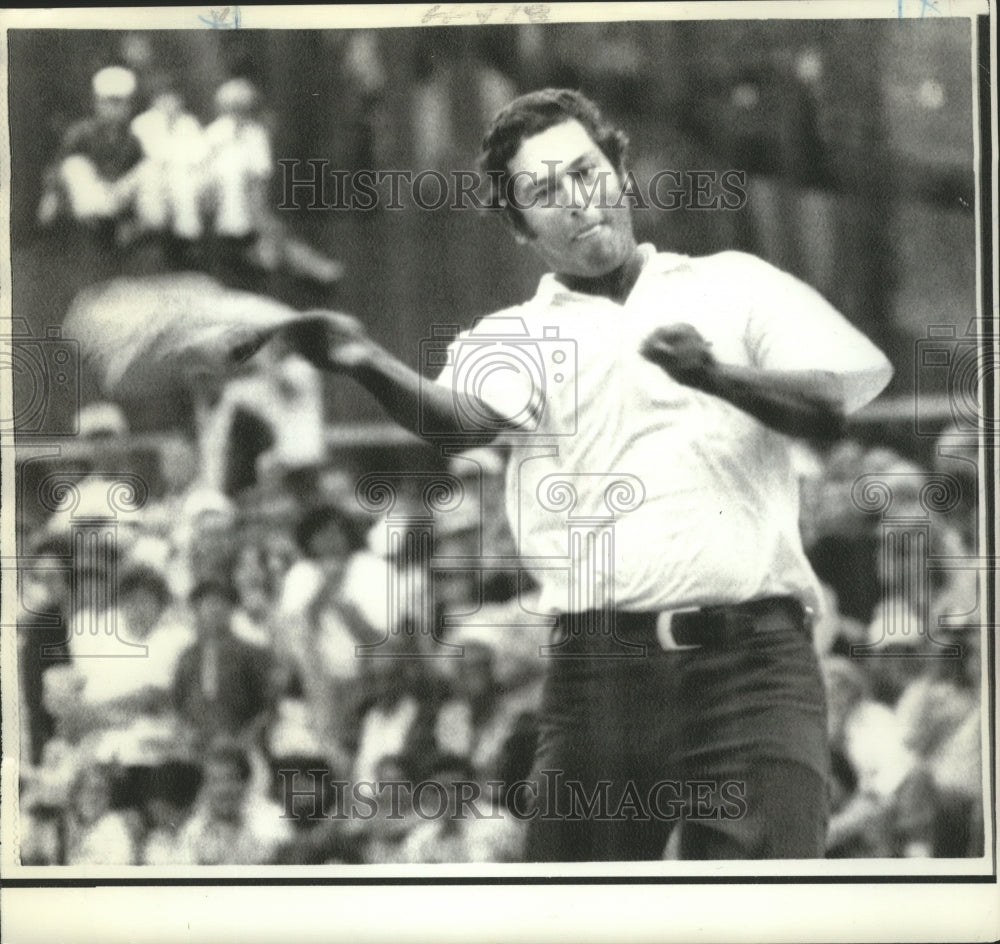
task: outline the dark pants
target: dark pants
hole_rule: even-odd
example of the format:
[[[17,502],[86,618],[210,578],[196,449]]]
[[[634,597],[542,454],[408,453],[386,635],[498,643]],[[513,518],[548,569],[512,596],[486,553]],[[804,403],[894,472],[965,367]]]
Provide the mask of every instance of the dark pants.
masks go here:
[[[653,633],[626,641],[646,647],[643,655],[623,655],[620,641],[605,633],[578,633],[553,653],[543,699],[540,737],[532,783],[538,798],[528,827],[528,861],[660,860],[672,829],[680,828],[680,854],[684,859],[822,858],[826,819],[826,726],[823,684],[808,632],[792,614],[771,614],[769,629],[717,647],[665,652]]]

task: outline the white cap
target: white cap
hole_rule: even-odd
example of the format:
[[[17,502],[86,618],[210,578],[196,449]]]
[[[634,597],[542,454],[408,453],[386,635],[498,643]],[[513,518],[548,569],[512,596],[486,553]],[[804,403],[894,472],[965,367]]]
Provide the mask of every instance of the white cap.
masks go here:
[[[116,66],[110,66],[102,69],[95,74],[92,79],[92,88],[95,96],[105,98],[127,98],[133,96],[137,85],[136,78],[133,72],[127,68]]]
[[[215,103],[218,110],[223,112],[236,111],[248,111],[256,105],[258,94],[254,85],[246,79],[238,78],[227,81],[219,86],[215,94]]]

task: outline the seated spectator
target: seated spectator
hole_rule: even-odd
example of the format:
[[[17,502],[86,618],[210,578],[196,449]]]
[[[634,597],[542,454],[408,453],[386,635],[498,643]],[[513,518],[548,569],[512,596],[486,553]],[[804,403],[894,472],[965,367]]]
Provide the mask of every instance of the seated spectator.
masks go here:
[[[190,490],[186,496],[179,520],[175,528],[175,538],[184,563],[183,571],[178,575],[178,586],[173,589],[180,594],[180,584],[184,585],[182,597],[187,596],[194,584],[210,576],[219,578],[230,574],[235,560],[237,540],[237,513],[234,503],[219,491],[207,487]]]
[[[62,864],[64,854],[64,816],[78,773],[78,751],[63,736],[53,736],[45,744],[38,764],[34,766],[22,765],[20,773],[20,827],[19,852],[22,865]],[[58,679],[59,673],[54,670],[52,674]]]
[[[436,791],[426,790],[427,810],[416,810],[421,819],[411,831],[401,851],[403,861],[414,863],[515,862],[522,858],[524,823],[498,809],[495,816],[478,817],[468,809],[458,809],[459,786],[475,781],[475,770],[467,759],[454,755],[439,755],[427,765],[428,779],[438,785],[438,799],[431,801]],[[445,803],[433,807],[442,796]]]
[[[433,587],[441,637],[449,644],[457,646],[486,646],[493,654],[493,677],[509,696],[519,691],[529,701],[539,698],[544,671],[543,647],[551,642],[551,620],[531,612],[539,589],[527,573],[519,573],[516,567],[509,570],[494,570],[478,572],[444,570],[436,574]],[[478,556],[478,530],[474,528],[464,532],[446,531],[438,542],[435,553],[440,556]]]
[[[260,648],[241,641],[232,632],[231,623],[237,597],[231,586],[214,579],[197,584],[190,597],[196,625],[197,641],[181,655],[174,678],[173,691],[174,703],[195,744],[204,744],[221,734],[242,739],[248,745],[263,731],[274,705],[273,660]]]
[[[83,679],[80,710],[93,713],[93,727],[121,727],[141,717],[163,716],[170,708],[170,689],[180,654],[193,640],[189,628],[168,614],[172,598],[163,576],[151,568],[133,567],[122,574],[118,584],[117,639],[135,647],[130,651],[114,643],[104,659],[88,652],[86,658],[74,658],[74,667]]]
[[[970,657],[967,646],[961,658],[929,658],[924,661],[923,671],[903,691],[896,706],[896,713],[903,727],[905,743],[920,757],[926,759],[931,757],[945,740],[955,731],[970,712],[978,712],[979,700],[976,682],[968,676],[968,661]],[[975,631],[969,631],[969,637],[976,636]]]
[[[837,801],[830,819],[827,840],[828,855],[832,857],[866,857],[887,855],[891,802],[896,789],[912,768],[914,759],[903,743],[901,732],[890,709],[874,700],[864,668],[872,660],[850,659],[840,656],[828,656],[821,661],[828,706],[828,726],[833,770],[838,773],[834,787],[850,789],[834,796]]]
[[[436,743],[440,751],[468,757],[483,782],[498,776],[508,738],[513,734],[518,717],[537,706],[539,693],[534,686],[508,693],[496,678],[494,669],[496,661],[493,647],[481,641],[471,640],[463,644],[463,657],[446,662],[452,692],[438,710],[435,726]]]
[[[238,551],[232,574],[232,582],[240,603],[234,614],[232,625],[234,635],[246,642],[264,648],[271,647],[271,618],[276,602],[276,588],[272,585],[271,576],[265,565],[263,549],[259,544],[245,536]]]
[[[261,291],[265,285],[260,272],[249,262],[248,253],[269,225],[270,219],[267,210],[267,183],[274,169],[269,131],[259,119],[259,93],[255,86],[244,78],[234,78],[220,85],[215,94],[216,119],[205,129],[206,158],[205,163],[206,202],[208,206],[213,238],[213,275],[225,283],[253,291]]]
[[[47,671],[45,682],[51,693],[43,698],[63,735],[74,742],[101,731],[120,730],[141,719],[162,716],[168,704],[163,681],[169,678],[178,650],[185,640],[166,630],[152,639],[150,622],[158,622],[166,592],[160,576],[151,570],[125,571],[125,591],[117,606],[112,605],[120,591],[114,581],[114,570],[98,559],[92,566],[76,566],[73,579],[78,589],[69,621],[70,627],[66,648],[71,656],[69,663]],[[156,652],[149,652],[151,638]],[[126,619],[125,604],[131,609]]]
[[[954,645],[959,649],[960,657],[927,659],[924,672],[905,689],[899,699],[896,710],[906,744],[925,764],[940,791],[962,797],[977,807],[981,807],[983,794],[981,741],[981,635],[978,628],[943,631],[938,641],[943,645]]]
[[[68,865],[133,865],[137,861],[132,827],[124,813],[114,810],[115,768],[107,765],[95,764],[84,766],[79,772],[69,796],[69,803],[65,818],[65,843],[64,862]]]
[[[417,822],[412,807],[413,788],[415,781],[407,759],[397,755],[386,755],[375,763],[375,788],[378,792],[378,801],[374,816],[356,825],[355,830],[361,838],[361,860],[367,864],[392,864],[404,862],[404,848],[408,837]]]
[[[351,828],[350,811],[339,808],[350,795],[341,787],[334,787],[334,781],[343,784],[342,776],[334,770],[323,755],[285,755],[274,762],[274,799],[281,805],[293,831],[291,837],[278,849],[275,863],[286,865],[356,864],[361,862],[360,834]]]
[[[402,633],[389,637],[371,658],[363,660],[362,693],[354,711],[356,735],[347,742],[349,747],[356,746],[352,776],[352,782],[377,781],[377,765],[387,755],[405,757],[417,775],[421,773],[421,761],[434,754],[435,736],[435,719],[447,691],[442,682],[430,674],[424,663],[412,654],[417,650],[412,636]]]
[[[89,227],[107,251],[114,247],[117,234],[116,223],[129,209],[132,186],[127,174],[143,159],[141,145],[129,127],[137,79],[130,70],[117,66],[110,66],[97,72],[92,78],[93,114],[72,125],[64,135],[56,163],[46,174],[45,191],[39,209],[39,220],[44,225],[51,224],[65,211],[72,220]]]
[[[214,469],[210,480],[227,495],[235,497],[283,484],[283,479],[289,477],[298,482],[300,491],[309,492],[325,453],[323,418],[322,380],[319,371],[300,355],[294,352],[282,337],[274,338],[234,376],[227,381],[209,411],[205,412],[206,440],[212,449],[206,460],[206,469]]]
[[[157,234],[163,238],[165,260],[171,269],[192,268],[195,241],[202,236],[203,226],[200,214],[202,194],[202,165],[207,151],[203,138],[203,130],[195,117],[184,110],[183,98],[175,89],[167,87],[157,93],[148,110],[132,119],[131,130],[142,146],[144,160],[137,174],[136,211],[137,223],[142,231]]]
[[[326,505],[319,508],[311,508],[303,514],[296,529],[295,538],[302,557],[289,568],[282,591],[280,607],[283,613],[301,612],[314,603],[321,589],[330,586],[331,576],[337,579],[338,598],[358,611],[365,622],[378,632],[375,641],[385,635],[389,628],[385,589],[388,583],[388,566],[384,558],[369,548],[367,538],[359,521],[336,506]]]
[[[283,818],[281,807],[251,793],[252,768],[246,752],[235,744],[217,743],[209,748],[204,765],[204,780],[192,815],[182,829],[179,844],[186,852],[191,864],[208,865],[243,865],[266,864],[273,862],[281,845],[289,840],[291,833],[289,821]]]
[[[276,623],[282,627],[281,636],[275,640],[276,650],[284,655],[295,667],[315,721],[318,736],[331,743],[340,743],[346,736],[343,725],[352,702],[358,697],[364,659],[358,658],[359,647],[376,645],[384,636],[370,622],[365,604],[376,586],[385,607],[385,570],[377,583],[370,583],[372,571],[378,572],[380,561],[363,549],[363,539],[358,525],[339,509],[329,506],[306,513],[297,530],[296,538],[305,557],[292,565],[285,575]]]
[[[70,657],[65,645],[69,634],[71,545],[66,537],[42,537],[22,560],[21,573],[20,608],[17,619],[19,691],[25,717],[28,743],[22,743],[21,756],[23,762],[39,763],[46,742],[55,732],[55,719],[43,704],[44,676],[54,667],[67,664]]]
[[[932,774],[926,769],[918,766],[898,787],[894,797],[890,821],[890,849],[888,854],[894,857],[923,858],[952,858],[972,855],[973,839],[974,820],[968,803],[964,803],[960,797],[950,796],[936,788]]]
[[[192,854],[182,840],[183,829],[189,817],[200,786],[202,776],[201,769],[196,765],[179,761],[169,761],[149,769],[142,781],[141,797],[145,821],[145,834],[140,854],[140,863],[147,865],[194,865]]]

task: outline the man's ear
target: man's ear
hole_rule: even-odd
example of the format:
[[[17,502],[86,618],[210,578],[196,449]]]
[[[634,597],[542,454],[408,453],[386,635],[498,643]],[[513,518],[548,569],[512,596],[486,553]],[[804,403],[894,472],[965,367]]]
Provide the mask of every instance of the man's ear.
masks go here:
[[[535,234],[530,229],[528,225],[523,218],[516,215],[516,211],[512,209],[508,206],[504,206],[502,213],[503,224],[518,245],[526,245],[532,242]]]

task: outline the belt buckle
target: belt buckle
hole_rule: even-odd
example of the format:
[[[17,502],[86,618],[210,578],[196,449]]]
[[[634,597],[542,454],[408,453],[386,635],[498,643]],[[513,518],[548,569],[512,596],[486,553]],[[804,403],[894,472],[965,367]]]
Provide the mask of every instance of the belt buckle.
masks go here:
[[[657,616],[656,625],[656,635],[661,649],[668,651],[682,651],[702,648],[701,644],[685,645],[679,644],[674,637],[672,626],[674,616],[686,613],[698,612],[699,608],[693,607],[687,609],[660,612]]]

